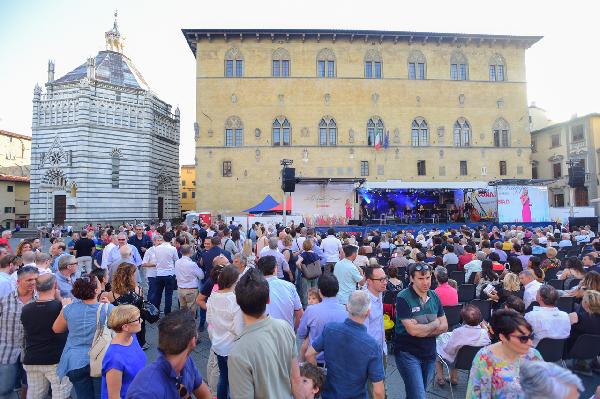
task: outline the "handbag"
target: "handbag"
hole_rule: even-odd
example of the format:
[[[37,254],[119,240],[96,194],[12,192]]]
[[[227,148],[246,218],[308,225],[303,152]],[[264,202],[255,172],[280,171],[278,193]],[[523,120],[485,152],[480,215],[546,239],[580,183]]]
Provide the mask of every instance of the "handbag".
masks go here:
[[[308,280],[312,280],[317,278],[321,276],[322,272],[320,260],[315,260],[317,261],[307,264],[301,264],[301,272],[304,278]]]
[[[108,304],[100,304],[97,311],[97,318],[96,329],[89,353],[90,361],[90,377],[102,377],[102,364],[104,356],[113,338],[113,332],[107,327],[108,311]],[[102,324],[100,318],[102,308],[104,308],[105,318]]]
[[[160,313],[157,307],[153,304],[147,300],[143,300],[142,305],[140,309],[140,315],[145,322],[152,324],[158,321],[160,317]]]

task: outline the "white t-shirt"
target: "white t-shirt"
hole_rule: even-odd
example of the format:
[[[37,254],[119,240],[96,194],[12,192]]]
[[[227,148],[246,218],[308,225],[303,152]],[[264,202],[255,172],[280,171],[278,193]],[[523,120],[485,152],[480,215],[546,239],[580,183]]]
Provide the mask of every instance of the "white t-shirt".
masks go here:
[[[323,251],[326,262],[330,263],[334,263],[340,261],[339,252],[342,247],[341,241],[333,235],[329,235],[324,239],[322,240],[321,247]]]
[[[152,246],[153,247],[148,248],[144,254],[143,261],[144,264],[149,263],[156,263],[156,257],[154,252],[156,247]],[[156,277],[156,268],[155,266],[153,267],[145,267],[146,277]]]

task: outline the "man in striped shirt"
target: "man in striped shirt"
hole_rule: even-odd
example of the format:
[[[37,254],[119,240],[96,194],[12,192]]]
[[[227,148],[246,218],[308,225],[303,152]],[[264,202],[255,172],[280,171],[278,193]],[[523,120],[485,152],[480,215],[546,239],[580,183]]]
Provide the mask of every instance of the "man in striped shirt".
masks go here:
[[[0,398],[9,397],[15,388],[19,388],[25,375],[22,365],[20,356],[23,349],[23,327],[20,319],[23,306],[35,300],[34,294],[36,279],[39,274],[38,269],[33,266],[25,266],[17,271],[17,288],[7,296],[0,299]]]

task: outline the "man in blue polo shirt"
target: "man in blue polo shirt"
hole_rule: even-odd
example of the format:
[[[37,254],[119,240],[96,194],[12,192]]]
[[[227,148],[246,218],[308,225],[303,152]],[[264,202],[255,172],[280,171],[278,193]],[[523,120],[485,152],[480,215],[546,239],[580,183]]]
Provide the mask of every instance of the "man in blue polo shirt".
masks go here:
[[[384,379],[385,375],[383,365],[381,346],[369,334],[364,324],[369,315],[371,301],[366,291],[360,290],[352,292],[348,299],[347,306],[349,317],[342,323],[333,322],[326,324],[321,335],[310,346],[306,354],[306,360],[313,364],[317,364],[316,354],[324,351],[324,358],[327,369],[327,375],[326,382],[321,395],[323,399],[344,398],[366,398],[367,394],[366,384],[369,380],[373,385],[373,399],[383,399],[385,395]]]
[[[195,398],[204,399],[211,399],[210,391],[204,382],[190,355],[197,343],[197,336],[194,315],[186,309],[172,312],[164,316],[159,323],[159,357],[139,372],[129,386],[126,398],[131,399],[145,398],[170,399],[189,398],[192,394]]]
[[[435,365],[436,353],[436,337],[448,329],[447,320],[440,300],[435,291],[431,290],[431,279],[432,271],[429,265],[422,263],[417,263],[410,266],[409,271],[411,284],[398,294],[396,302],[396,318],[395,357],[398,370],[404,381],[407,398],[422,399],[426,398],[426,389],[428,381],[432,378]]]

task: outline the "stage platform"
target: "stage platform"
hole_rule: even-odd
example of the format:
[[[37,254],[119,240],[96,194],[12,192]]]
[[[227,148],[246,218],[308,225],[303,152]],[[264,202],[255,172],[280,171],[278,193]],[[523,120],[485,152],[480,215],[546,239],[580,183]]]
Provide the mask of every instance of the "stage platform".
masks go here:
[[[516,225],[523,226],[530,228],[541,227],[546,227],[549,225],[555,226],[555,222],[523,223],[501,223],[490,221],[484,221],[475,223],[463,223],[459,222],[453,223],[435,223],[413,224],[367,224],[362,226],[356,225],[319,226],[315,227],[317,233],[326,233],[331,226],[338,232],[348,232],[354,234],[359,234],[363,236],[369,231],[376,230],[383,232],[388,231],[395,232],[403,230],[416,234],[422,231],[427,232],[435,228],[439,230],[447,230],[448,228],[459,229],[465,225],[471,228],[475,228],[479,226],[486,225],[489,231],[492,226]]]

